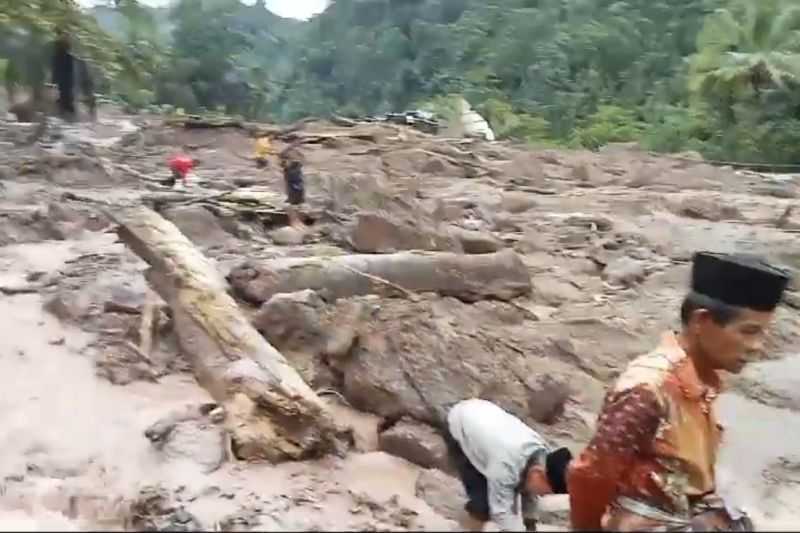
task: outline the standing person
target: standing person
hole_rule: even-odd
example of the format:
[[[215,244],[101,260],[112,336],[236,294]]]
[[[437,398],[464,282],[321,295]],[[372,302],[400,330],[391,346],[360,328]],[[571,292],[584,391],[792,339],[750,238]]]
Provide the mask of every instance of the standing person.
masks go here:
[[[287,200],[290,205],[289,214],[289,221],[291,225],[296,227],[303,226],[302,222],[299,217],[296,206],[303,204],[305,201],[305,192],[303,172],[303,159],[302,155],[293,144],[280,153],[280,160],[284,178]]]
[[[690,291],[681,306],[682,331],[664,334],[660,347],[632,361],[606,396],[593,439],[571,467],[568,475],[572,525],[575,530],[638,531],[744,531],[752,529],[752,523],[746,514],[728,508],[716,494],[715,467],[722,432],[714,412],[714,401],[720,390],[720,370],[739,374],[751,354],[762,351],[765,333],[789,280],[788,274],[754,257],[701,252],[694,256]]]
[[[58,34],[53,46],[54,46],[52,58],[52,81],[57,87],[59,95],[58,98],[58,109],[62,118],[69,120],[74,119],[75,115],[74,87],[75,81],[75,64],[74,59],[71,53],[71,42],[69,36],[65,31],[61,30]]]
[[[79,81],[78,86],[80,87],[83,98],[83,101],[89,113],[90,121],[96,121],[96,102],[94,90],[94,84],[87,60],[81,59],[75,59],[75,64],[77,71]]]
[[[262,169],[266,168],[269,163],[269,157],[274,154],[274,151],[269,137],[264,136],[257,139],[255,145],[255,151],[254,158],[257,168]]]
[[[565,448],[551,449],[545,439],[519,419],[491,402],[480,399],[467,399],[456,404],[447,412],[448,430],[445,436],[451,458],[458,471],[469,499],[464,508],[478,522],[492,521],[503,531],[525,531],[523,506],[535,502],[539,495],[566,493],[566,469],[573,455]]]

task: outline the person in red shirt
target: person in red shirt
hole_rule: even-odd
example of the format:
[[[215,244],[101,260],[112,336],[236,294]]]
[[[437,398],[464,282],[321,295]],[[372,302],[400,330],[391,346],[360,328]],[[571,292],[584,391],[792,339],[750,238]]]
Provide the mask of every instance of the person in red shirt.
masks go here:
[[[169,166],[172,173],[171,179],[167,184],[170,186],[175,186],[179,179],[185,187],[187,184],[187,175],[193,170],[195,163],[193,159],[187,155],[183,154],[176,154],[169,161]]]
[[[767,327],[789,281],[788,274],[751,256],[736,256],[701,252],[694,256],[691,289],[681,308],[682,331],[665,334],[660,345],[652,352],[632,361],[606,396],[598,421],[595,434],[585,450],[570,466],[567,481],[570,499],[573,530],[642,531],[752,531],[752,523],[746,514],[728,507],[716,493],[715,466],[722,434],[714,410],[714,400],[721,389],[720,370],[739,374],[751,354],[760,352]]]

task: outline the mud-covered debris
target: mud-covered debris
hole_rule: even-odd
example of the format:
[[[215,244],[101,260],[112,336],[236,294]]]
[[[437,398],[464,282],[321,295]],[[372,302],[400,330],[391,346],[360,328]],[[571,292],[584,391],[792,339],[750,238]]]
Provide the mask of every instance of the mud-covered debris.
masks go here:
[[[160,486],[148,486],[141,489],[137,497],[131,503],[128,514],[125,520],[126,529],[142,531],[195,531],[205,529],[196,517],[174,502],[169,491]]]
[[[226,516],[218,522],[218,528],[222,531],[250,531],[258,528],[262,523],[260,510],[250,506],[248,506]]]
[[[379,444],[380,450],[405,459],[425,468],[433,468],[446,469],[448,465],[447,447],[443,438],[437,430],[426,424],[415,421],[407,417],[403,417],[389,429],[380,433],[379,438]]]

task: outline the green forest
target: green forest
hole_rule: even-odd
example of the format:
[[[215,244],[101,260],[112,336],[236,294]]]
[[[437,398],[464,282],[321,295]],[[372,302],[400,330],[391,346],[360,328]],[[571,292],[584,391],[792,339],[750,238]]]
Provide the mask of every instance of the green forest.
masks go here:
[[[85,13],[65,0],[0,0],[0,56],[6,84],[35,84],[42,74],[23,72],[56,26],[64,23],[79,30],[81,49],[103,79],[102,92],[136,109],[183,110],[187,112],[220,111],[256,120],[289,121],[308,116],[360,116],[427,106],[446,115],[452,95],[462,95],[487,118],[499,138],[547,146],[598,148],[610,142],[638,142],[646,149],[665,152],[698,151],[708,159],[800,164],[800,2],[793,0],[333,0],[327,10],[307,21],[283,19],[268,11],[261,0],[248,7],[235,0],[177,0],[170,9],[149,9],[132,0],[114,0]]]

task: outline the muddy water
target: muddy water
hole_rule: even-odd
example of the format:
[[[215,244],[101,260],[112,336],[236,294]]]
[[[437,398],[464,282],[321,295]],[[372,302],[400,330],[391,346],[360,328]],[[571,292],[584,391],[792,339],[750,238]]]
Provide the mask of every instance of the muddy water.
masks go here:
[[[719,483],[721,490],[730,500],[743,507],[753,516],[759,530],[792,530],[800,524],[800,451],[797,444],[800,439],[800,417],[797,412],[764,405],[735,393],[723,395],[719,400],[720,417],[725,427],[725,442],[720,460]],[[800,356],[754,365],[745,373],[774,391],[796,396],[800,393]]]
[[[168,376],[156,384],[140,382],[119,388],[97,378],[92,361],[83,353],[93,336],[63,323],[43,311],[43,297],[35,293],[0,298],[0,375],[3,391],[0,400],[0,530],[70,530],[120,527],[126,503],[146,485],[160,485],[183,497],[181,504],[205,525],[211,525],[231,514],[246,510],[258,514],[262,530],[365,529],[392,528],[395,510],[404,508],[413,514],[415,527],[444,530],[455,527],[414,496],[414,485],[420,469],[400,459],[378,452],[351,455],[344,460],[331,458],[318,462],[274,466],[229,464],[211,475],[203,474],[190,464],[164,463],[143,435],[144,429],[173,409],[186,404],[209,401],[208,394],[197,386],[191,376]],[[24,286],[26,274],[37,271],[54,272],[70,259],[88,253],[114,251],[118,246],[111,235],[96,235],[82,241],[47,242],[0,247],[0,283],[6,286]],[[369,452],[377,447],[377,418],[335,405],[335,415],[355,428],[358,449]]]

